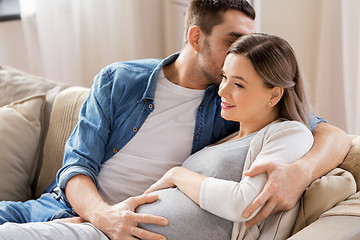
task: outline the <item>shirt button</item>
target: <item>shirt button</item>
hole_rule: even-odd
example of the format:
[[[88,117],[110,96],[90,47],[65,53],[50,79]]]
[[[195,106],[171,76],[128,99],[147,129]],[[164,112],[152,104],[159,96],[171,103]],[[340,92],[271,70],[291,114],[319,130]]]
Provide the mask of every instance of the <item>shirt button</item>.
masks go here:
[[[152,109],[153,108],[153,104],[149,104],[149,108]]]
[[[113,150],[114,153],[117,153],[118,151],[115,147]]]
[[[133,129],[134,132],[137,132],[137,128],[135,126]]]
[[[197,141],[199,138],[199,136],[197,134],[195,138]]]

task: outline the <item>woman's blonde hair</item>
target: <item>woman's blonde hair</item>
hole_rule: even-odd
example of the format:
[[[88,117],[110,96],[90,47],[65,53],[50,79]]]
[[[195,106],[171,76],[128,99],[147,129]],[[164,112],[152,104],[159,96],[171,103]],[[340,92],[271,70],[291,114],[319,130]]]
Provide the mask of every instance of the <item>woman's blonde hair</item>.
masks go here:
[[[290,120],[295,120],[303,123],[309,127],[309,117],[311,113],[311,106],[307,97],[304,80],[301,76],[296,58],[293,50],[288,42],[277,36],[258,33],[243,36],[233,43],[229,51],[229,53],[241,54],[249,59],[258,75],[262,78],[264,84],[266,88],[280,87],[284,89],[284,93],[281,99],[276,106],[279,111],[280,117]]]

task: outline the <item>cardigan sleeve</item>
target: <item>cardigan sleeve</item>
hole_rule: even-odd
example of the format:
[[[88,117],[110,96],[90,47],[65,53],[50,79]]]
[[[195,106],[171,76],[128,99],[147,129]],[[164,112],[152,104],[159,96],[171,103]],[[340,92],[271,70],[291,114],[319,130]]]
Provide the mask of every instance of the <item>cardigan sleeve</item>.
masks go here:
[[[251,143],[245,164],[249,166],[272,161],[282,163],[291,163],[299,159],[309,151],[313,143],[313,137],[309,129],[299,122],[291,121],[284,121],[271,124],[259,131],[255,136]],[[262,190],[267,180],[267,174],[265,173],[252,177],[245,177],[239,182],[225,180],[209,177],[202,183],[200,194],[200,207],[216,215],[231,221],[247,221],[257,214],[261,207],[251,216],[246,219],[242,216],[244,211]]]

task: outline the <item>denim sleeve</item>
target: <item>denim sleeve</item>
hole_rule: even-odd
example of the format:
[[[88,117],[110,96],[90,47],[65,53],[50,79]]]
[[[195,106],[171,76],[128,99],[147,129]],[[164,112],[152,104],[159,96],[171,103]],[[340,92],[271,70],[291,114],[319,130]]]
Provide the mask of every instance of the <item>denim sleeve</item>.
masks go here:
[[[78,123],[69,138],[65,146],[65,150],[63,166],[58,172],[56,178],[57,184],[60,188],[64,201],[68,204],[67,200],[64,193],[67,182],[73,177],[80,174],[90,177],[97,187],[97,176],[100,170],[101,165],[104,159],[106,146],[110,133],[110,106],[110,99],[112,87],[111,81],[104,70],[97,75],[88,97],[80,110]]]
[[[326,120],[319,116],[317,116],[313,113],[311,113],[311,115],[309,119],[309,122],[310,130],[313,132],[319,123],[323,122],[327,123]]]

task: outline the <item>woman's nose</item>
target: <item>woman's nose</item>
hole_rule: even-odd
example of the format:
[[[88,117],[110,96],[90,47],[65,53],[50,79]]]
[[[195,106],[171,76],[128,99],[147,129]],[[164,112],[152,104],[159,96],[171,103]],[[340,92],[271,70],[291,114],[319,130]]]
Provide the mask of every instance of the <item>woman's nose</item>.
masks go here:
[[[222,97],[225,97],[228,91],[228,86],[227,82],[222,81],[220,85],[219,84],[219,88],[218,95]]]

